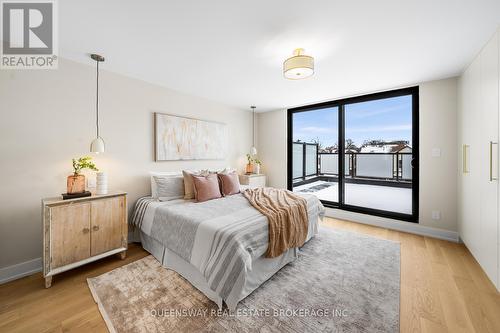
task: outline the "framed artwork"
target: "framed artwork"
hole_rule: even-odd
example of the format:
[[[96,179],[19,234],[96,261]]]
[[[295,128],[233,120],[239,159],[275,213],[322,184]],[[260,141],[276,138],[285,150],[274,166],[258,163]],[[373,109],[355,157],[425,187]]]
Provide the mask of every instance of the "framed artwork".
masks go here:
[[[192,160],[225,159],[227,154],[228,142],[228,136],[226,124],[159,113],[154,113],[155,141],[155,161]]]

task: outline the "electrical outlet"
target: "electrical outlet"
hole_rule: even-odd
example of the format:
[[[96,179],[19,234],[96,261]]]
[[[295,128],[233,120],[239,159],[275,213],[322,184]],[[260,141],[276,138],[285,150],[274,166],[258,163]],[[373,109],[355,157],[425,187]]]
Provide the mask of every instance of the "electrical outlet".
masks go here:
[[[432,219],[435,220],[439,220],[441,219],[441,215],[440,211],[432,211]]]

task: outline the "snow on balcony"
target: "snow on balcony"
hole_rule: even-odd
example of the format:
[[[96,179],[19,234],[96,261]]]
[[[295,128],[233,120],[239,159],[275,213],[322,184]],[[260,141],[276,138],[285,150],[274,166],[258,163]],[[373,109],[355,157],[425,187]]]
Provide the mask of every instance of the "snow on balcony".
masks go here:
[[[349,183],[345,183],[345,203],[350,205],[370,208],[401,213],[408,214],[412,214],[412,188],[406,188],[363,184]],[[334,202],[338,202],[338,182],[318,180],[310,183],[293,187],[294,192],[308,193],[316,195],[319,199]]]
[[[384,151],[373,152],[346,152],[344,156],[344,165],[345,193],[344,204],[412,215],[412,152],[388,152]],[[338,202],[339,153],[319,152],[318,143],[293,142],[293,155],[292,176],[294,185],[293,192],[312,193],[322,200],[333,202]]]

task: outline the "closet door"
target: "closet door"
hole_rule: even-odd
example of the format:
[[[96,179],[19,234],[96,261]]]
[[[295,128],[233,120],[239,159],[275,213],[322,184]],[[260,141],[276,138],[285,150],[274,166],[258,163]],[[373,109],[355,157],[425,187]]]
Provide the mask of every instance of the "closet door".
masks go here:
[[[462,130],[463,142],[463,157],[462,190],[461,213],[463,221],[461,231],[461,237],[474,256],[478,258],[480,252],[479,245],[481,241],[480,228],[478,227],[480,222],[480,206],[481,202],[480,193],[480,170],[481,166],[480,155],[480,123],[481,119],[480,80],[480,72],[481,68],[479,58],[477,58],[469,67],[463,75],[463,91],[464,95],[462,108],[463,108]]]
[[[458,217],[458,230],[462,240],[466,242],[464,235],[466,235],[465,228],[466,230],[465,217],[466,212],[465,207],[466,196],[464,190],[465,184],[466,166],[466,143],[464,127],[466,117],[465,112],[467,101],[466,93],[467,82],[465,78],[467,71],[465,71],[459,79],[458,82],[458,116],[457,120],[458,140],[458,156],[460,156],[460,162],[458,166],[457,185],[458,205],[457,209]]]
[[[472,131],[470,125],[471,121],[472,99],[472,79],[473,73],[471,67],[468,67],[462,75],[459,81],[459,116],[458,120],[459,128],[459,137],[460,151],[459,153],[462,158],[460,168],[458,190],[459,190],[458,197],[459,232],[461,238],[470,249],[473,245],[471,234],[471,219],[473,214],[472,209],[472,205],[470,205],[471,195],[473,189],[470,172],[470,148]]]
[[[481,113],[480,150],[480,174],[481,206],[479,254],[479,262],[492,281],[497,281],[498,267],[497,268],[498,260],[498,135],[499,89],[498,85],[499,73],[499,65],[498,38],[496,34],[485,47],[480,55],[481,73],[480,87]]]

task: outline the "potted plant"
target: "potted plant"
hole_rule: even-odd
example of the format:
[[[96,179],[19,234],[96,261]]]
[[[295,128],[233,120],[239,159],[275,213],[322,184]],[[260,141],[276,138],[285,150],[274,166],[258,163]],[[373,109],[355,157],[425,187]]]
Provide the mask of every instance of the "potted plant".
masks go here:
[[[251,155],[250,154],[246,154],[247,160],[246,170],[246,174],[250,174],[253,173],[253,163],[252,165],[253,160]]]
[[[81,193],[85,192],[85,176],[80,173],[84,169],[89,169],[94,171],[98,171],[98,169],[92,161],[92,157],[87,156],[85,157],[81,157],[77,159],[72,159],[73,169],[74,169],[73,174],[67,177],[67,193],[70,194]]]
[[[262,163],[259,159],[255,158],[254,160],[255,166],[255,174],[260,174],[260,170]]]

